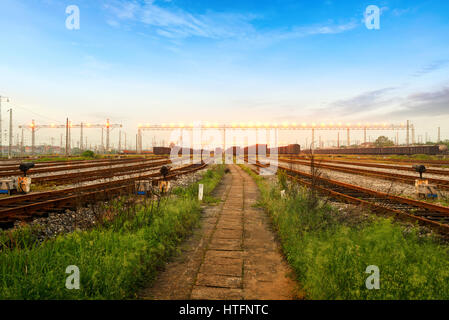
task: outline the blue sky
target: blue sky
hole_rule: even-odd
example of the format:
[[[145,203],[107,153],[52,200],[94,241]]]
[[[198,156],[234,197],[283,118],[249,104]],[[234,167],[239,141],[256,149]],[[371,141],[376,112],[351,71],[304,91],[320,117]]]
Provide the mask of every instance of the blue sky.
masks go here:
[[[449,138],[449,54],[449,1],[418,1],[410,0],[372,1],[331,0],[303,1],[207,1],[177,0],[133,1],[115,0],[111,1],[0,0],[0,94],[10,96],[15,113],[17,123],[27,122],[34,118],[38,123],[63,122],[68,115],[74,121],[99,122],[108,117],[113,122],[122,122],[130,137],[135,134],[137,123],[188,122],[197,120],[220,122],[245,121],[341,121],[402,122],[408,119],[413,121],[422,134],[426,131],[435,137],[437,125],[442,127],[442,134]],[[365,8],[373,4],[381,8],[380,30],[368,30],[363,20]],[[77,5],[80,10],[80,30],[68,30],[65,26],[67,5]]]

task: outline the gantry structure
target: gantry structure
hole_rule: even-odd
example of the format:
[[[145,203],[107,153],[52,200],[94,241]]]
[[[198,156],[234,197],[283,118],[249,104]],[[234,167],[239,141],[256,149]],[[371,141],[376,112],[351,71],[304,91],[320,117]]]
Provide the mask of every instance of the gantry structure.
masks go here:
[[[102,147],[103,145],[103,130],[106,130],[106,151],[110,151],[110,131],[115,128],[122,128],[122,124],[111,124],[108,118],[105,123],[98,124],[86,123],[73,124],[69,119],[66,119],[66,124],[36,124],[34,119],[30,124],[24,125],[20,125],[18,129],[22,129],[22,149],[23,147],[23,129],[28,129],[31,131],[32,149],[32,154],[35,155],[35,139],[36,131],[40,129],[66,129],[66,144],[65,149],[67,155],[70,151],[71,147],[71,129],[76,128],[80,128],[80,149],[83,150],[85,149],[84,142],[84,129],[101,128],[102,130]]]
[[[339,122],[337,123],[332,122],[328,123],[308,123],[304,122],[300,123],[294,122],[270,123],[254,122],[243,122],[227,124],[221,124],[214,122],[191,123],[187,124],[182,123],[154,124],[139,124],[136,139],[136,145],[137,153],[142,153],[142,132],[146,130],[151,131],[189,130],[199,129],[204,130],[210,130],[210,129],[226,131],[227,130],[256,130],[261,129],[270,130],[274,130],[277,137],[278,131],[287,130],[307,130],[311,131],[311,148],[315,149],[315,130],[322,130],[338,131],[345,130],[347,133],[347,145],[349,146],[351,141],[350,134],[351,130],[358,130],[364,132],[364,143],[367,143],[367,133],[369,130],[406,131],[406,139],[407,147],[410,143],[410,130],[412,133],[412,143],[415,143],[414,125],[407,121],[399,124],[377,123],[344,123]],[[338,145],[340,141],[339,132],[338,134]]]

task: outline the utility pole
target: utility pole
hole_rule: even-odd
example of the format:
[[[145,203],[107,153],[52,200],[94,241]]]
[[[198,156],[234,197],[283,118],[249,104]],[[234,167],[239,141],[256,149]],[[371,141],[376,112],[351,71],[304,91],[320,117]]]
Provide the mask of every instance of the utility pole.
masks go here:
[[[347,143],[348,149],[350,146],[350,130],[351,129],[347,128]]]
[[[412,133],[412,143],[414,146],[416,142],[415,139],[415,129],[414,124],[411,125]]]
[[[411,121],[407,120],[407,127],[406,131],[407,129],[406,136],[406,145],[409,146],[410,144],[410,131],[409,133],[410,126],[410,122]]]
[[[7,97],[1,96],[0,94],[0,158],[3,154],[3,140],[2,125],[2,121],[1,104],[3,99],[5,99],[6,102],[10,102],[10,99]]]
[[[110,128],[109,119],[107,119],[106,130],[106,152],[109,152],[110,144],[110,138],[109,133],[110,135],[110,130],[109,130]]]
[[[101,152],[104,153],[104,130],[102,127],[101,138]]]
[[[36,121],[32,120],[31,128],[32,132],[32,155],[36,154],[35,153],[35,122]]]
[[[12,118],[12,108],[9,109],[10,114],[10,118],[9,135],[9,145],[8,154],[8,158],[11,159],[12,155],[12,140],[13,134],[12,129],[13,131]]]
[[[71,121],[69,121],[68,128],[69,143],[68,146],[69,146],[68,151],[70,155],[71,153],[71,151],[73,143],[71,135]]]
[[[441,141],[440,131],[440,127],[438,127],[438,138],[437,143],[440,143]]]
[[[126,132],[124,132],[124,150],[127,150],[127,141]]]
[[[311,149],[314,150],[315,140],[315,131],[313,127],[312,129],[312,138],[311,145]]]
[[[22,126],[21,137],[21,155],[23,156],[25,150],[24,149],[24,129]]]
[[[80,128],[80,151],[83,151],[83,124],[81,121]]]
[[[66,122],[66,140],[65,155],[68,156],[69,148],[68,150],[69,146],[69,121],[67,117]]]
[[[118,153],[122,152],[121,151],[121,130],[119,130],[119,138],[118,149]]]
[[[340,133],[338,130],[337,135],[337,148],[340,148]]]

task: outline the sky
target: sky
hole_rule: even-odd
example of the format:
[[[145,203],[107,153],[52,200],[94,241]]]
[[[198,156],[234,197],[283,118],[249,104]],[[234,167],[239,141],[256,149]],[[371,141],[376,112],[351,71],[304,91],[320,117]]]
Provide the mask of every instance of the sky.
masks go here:
[[[2,102],[3,131],[9,125],[7,108],[13,107],[14,126],[35,120],[37,124],[64,123],[67,116],[74,122],[103,123],[108,118],[113,123],[122,123],[132,145],[139,123],[157,123],[207,121],[223,123],[251,121],[340,122],[375,122],[402,123],[410,119],[417,129],[417,135],[427,134],[435,139],[438,125],[443,138],[449,138],[449,1],[381,0],[360,1],[344,0],[260,0],[256,1],[172,0],[69,0],[0,0],[0,95],[10,97],[10,102]],[[380,30],[368,29],[365,24],[365,10],[370,4],[380,7]],[[80,28],[72,31],[66,27],[66,7],[76,5],[80,12]],[[42,143],[53,137],[59,142],[59,131],[40,130],[37,141]],[[90,142],[98,142],[101,136],[97,130],[89,134]],[[299,136],[291,138],[303,141],[305,136]],[[322,139],[333,139],[326,132]]]

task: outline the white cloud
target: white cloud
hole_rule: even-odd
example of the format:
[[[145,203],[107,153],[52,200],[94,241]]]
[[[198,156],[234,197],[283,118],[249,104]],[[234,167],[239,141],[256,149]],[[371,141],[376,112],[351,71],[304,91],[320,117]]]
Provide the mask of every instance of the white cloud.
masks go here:
[[[148,0],[143,3],[139,3],[135,1],[129,2],[123,2],[118,0],[104,6],[116,19],[123,21],[138,22],[154,28],[153,32],[160,36],[172,39],[176,38],[180,39],[192,37],[200,37],[214,39],[233,39],[262,40],[270,42],[276,40],[291,39],[314,35],[325,34],[335,34],[345,32],[355,28],[359,25],[353,20],[347,23],[340,24],[328,23],[309,26],[294,27],[284,30],[276,30],[268,32],[259,32],[252,23],[254,20],[262,18],[261,16],[249,13],[248,14],[232,13],[222,13],[209,11],[203,14],[193,14],[172,5],[165,7],[158,5],[152,0]],[[113,18],[108,21],[115,21]]]

